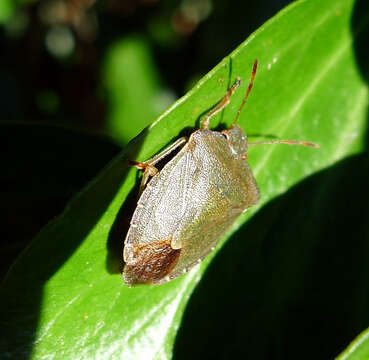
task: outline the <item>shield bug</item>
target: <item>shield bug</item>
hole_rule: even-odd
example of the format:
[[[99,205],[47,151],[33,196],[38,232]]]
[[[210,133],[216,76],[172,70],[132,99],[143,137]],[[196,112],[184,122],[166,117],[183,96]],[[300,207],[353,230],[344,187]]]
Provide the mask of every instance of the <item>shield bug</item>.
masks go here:
[[[130,227],[126,237],[123,255],[125,263],[123,275],[126,284],[148,283],[159,284],[169,281],[183,274],[200,262],[214,249],[218,242],[240,214],[259,201],[259,191],[255,179],[247,162],[247,145],[278,143],[318,147],[315,144],[290,140],[275,140],[267,142],[248,143],[246,133],[237,125],[237,121],[252,88],[257,66],[257,59],[254,64],[250,82],[234,121],[229,129],[220,132],[210,130],[210,119],[229,104],[231,96],[241,83],[239,77],[223,98],[201,121],[201,128],[190,135],[189,139],[181,138],[162,152],[145,162],[133,162],[137,168],[144,171],[141,183],[141,195],[131,221]],[[178,147],[183,147],[160,171],[154,165]]]

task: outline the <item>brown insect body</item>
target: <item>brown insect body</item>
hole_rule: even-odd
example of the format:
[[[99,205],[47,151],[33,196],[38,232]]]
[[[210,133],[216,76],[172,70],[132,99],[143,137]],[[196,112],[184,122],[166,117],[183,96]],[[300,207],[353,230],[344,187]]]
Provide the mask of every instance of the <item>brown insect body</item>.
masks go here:
[[[138,202],[125,243],[124,256],[126,263],[124,274],[125,281],[129,284],[140,282],[151,282],[157,284],[168,281],[184,273],[204,258],[209,252],[213,250],[221,237],[233,223],[237,217],[249,207],[258,202],[259,194],[256,182],[246,161],[242,160],[247,150],[247,136],[238,125],[223,133],[209,130],[198,130],[191,135],[187,143],[173,159],[164,166],[162,170],[153,177],[143,192]],[[154,261],[151,260],[161,251],[165,252]],[[172,250],[168,257],[168,245]]]
[[[220,239],[230,227],[241,213],[258,202],[259,192],[255,179],[246,161],[248,145],[273,144],[278,143],[318,147],[314,144],[289,140],[273,140],[269,142],[248,143],[246,133],[236,124],[240,113],[252,88],[258,62],[255,61],[249,86],[233,123],[229,129],[221,132],[209,130],[209,120],[229,104],[231,95],[241,83],[238,79],[219,103],[204,118],[201,123],[201,129],[192,133],[189,139],[181,138],[162,152],[146,162],[134,162],[135,166],[144,171],[141,186],[142,193],[131,221],[131,225],[126,237],[123,256],[125,264],[123,276],[127,285],[142,283],[160,284],[176,278],[204,259],[215,247]],[[153,166],[180,145],[184,147],[159,171]]]

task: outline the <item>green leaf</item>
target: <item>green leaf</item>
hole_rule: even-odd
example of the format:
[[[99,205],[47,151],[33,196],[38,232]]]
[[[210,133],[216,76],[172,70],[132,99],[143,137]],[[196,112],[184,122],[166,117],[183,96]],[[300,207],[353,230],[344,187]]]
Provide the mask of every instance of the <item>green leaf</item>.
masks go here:
[[[315,263],[330,262],[336,246],[356,260],[356,245],[348,248],[329,236],[333,227],[326,223],[342,209],[339,196],[346,201],[355,180],[355,190],[362,191],[367,183],[368,161],[364,153],[368,90],[362,67],[366,63],[356,49],[369,21],[368,12],[354,12],[354,0],[328,0],[321,2],[307,0],[295,2],[261,27],[199,82],[190,92],[177,102],[145,131],[132,141],[122,153],[70,203],[61,216],[44,228],[10,270],[1,288],[2,308],[7,310],[2,323],[8,334],[4,347],[9,358],[21,358],[30,353],[30,358],[75,359],[79,358],[164,359],[171,358],[176,335],[175,358],[223,357],[231,358],[238,354],[270,359],[271,350],[280,357],[287,353],[293,358],[308,358],[313,350],[332,356],[344,347],[346,339],[365,324],[350,317],[351,327],[328,344],[327,333],[333,329],[319,323],[311,330],[307,325],[302,334],[294,330],[299,324],[299,301],[314,292],[315,279],[323,278],[325,284],[341,282],[348,285],[352,277],[335,279],[331,272],[318,272]],[[127,165],[127,159],[145,160],[189,129],[197,128],[199,118],[221,98],[237,76],[243,78],[242,88],[235,93],[229,106],[212,124],[215,128],[220,122],[227,126],[232,122],[248,84],[254,58],[260,63],[253,90],[239,122],[250,136],[265,135],[320,143],[321,149],[280,146],[261,146],[249,149],[249,161],[259,185],[262,198],[260,204],[240,218],[222,243],[222,247],[189,273],[169,283],[159,286],[125,287],[119,273],[119,258],[135,195],[136,171]],[[367,208],[363,205],[358,214],[359,224],[355,235],[360,241],[360,252],[363,262],[368,235],[364,219]],[[312,310],[323,308],[326,314],[334,303],[328,292],[322,292],[326,297],[314,299]],[[310,349],[309,331],[320,337]],[[341,257],[337,257],[337,268],[348,269]],[[351,268],[349,274],[361,274],[358,265],[355,273]],[[336,302],[341,292],[336,289]],[[352,304],[359,298],[352,295]],[[310,324],[307,317],[302,324]],[[341,214],[339,225],[344,224]]]

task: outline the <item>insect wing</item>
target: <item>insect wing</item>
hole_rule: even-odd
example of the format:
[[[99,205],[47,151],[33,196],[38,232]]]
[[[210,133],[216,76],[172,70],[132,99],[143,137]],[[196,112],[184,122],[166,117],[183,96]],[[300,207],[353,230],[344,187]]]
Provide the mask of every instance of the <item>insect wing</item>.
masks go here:
[[[181,180],[187,178],[194,172],[196,167],[191,153],[182,149],[161,171],[152,178],[141,195],[131,221],[131,226],[126,237],[124,251],[124,259],[126,263],[124,274],[125,282],[131,285],[138,282],[151,282],[155,283],[169,273],[171,269],[178,260],[181,250],[172,248],[172,240],[177,229],[182,226],[183,214],[188,191],[187,182]]]
[[[246,162],[234,157],[225,138],[221,133],[208,130],[203,130],[193,133],[187,144],[150,182],[139,200],[138,205],[131,222],[131,226],[127,235],[125,247],[125,260],[128,265],[137,266],[136,276],[144,277],[140,280],[156,283],[166,282],[182,274],[199,262],[215,247],[219,239],[245,209],[257,202],[258,194],[256,183]],[[168,257],[156,259],[156,263],[152,263],[152,258],[147,261],[140,256],[144,251],[136,252],[142,246],[151,249],[152,257],[162,250],[156,248],[157,244],[162,244],[166,241],[166,246],[163,250],[167,251],[170,243],[172,250],[178,251],[169,256],[172,262],[168,263]],[[138,270],[139,266],[157,270],[157,276],[139,275],[147,270]],[[165,269],[157,269],[165,265]]]
[[[186,191],[182,193],[184,206],[184,210],[181,215],[181,226],[178,227],[173,235],[173,244],[175,248],[181,248],[181,253],[176,264],[169,275],[159,283],[167,281],[179,276],[204,259],[208,253],[212,251],[222,236],[244,210],[258,202],[259,198],[259,192],[255,180],[247,163],[234,157],[226,140],[220,133],[207,130],[202,130],[193,134],[188,143],[188,151],[190,158],[186,160],[192,165],[186,167],[191,169],[191,173],[187,173],[188,178],[182,178]]]

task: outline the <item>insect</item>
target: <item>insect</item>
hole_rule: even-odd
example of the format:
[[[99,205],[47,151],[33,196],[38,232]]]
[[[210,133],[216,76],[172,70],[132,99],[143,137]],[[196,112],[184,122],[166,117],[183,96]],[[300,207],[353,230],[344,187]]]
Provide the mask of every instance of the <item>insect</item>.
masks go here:
[[[141,283],[162,284],[183,274],[200,262],[215,248],[219,240],[234,222],[238,216],[259,201],[259,191],[255,179],[247,162],[247,145],[278,143],[318,147],[316,144],[291,140],[275,140],[266,142],[248,143],[246,133],[236,124],[241,111],[245,104],[253,85],[257,67],[257,60],[255,60],[250,82],[234,121],[229,129],[220,132],[210,130],[210,119],[229,104],[231,96],[240,85],[239,77],[223,98],[201,121],[201,128],[191,134],[189,138],[180,138],[161,153],[144,162],[133,162],[137,168],[144,171],[140,189],[141,193],[126,236],[123,256],[125,263],[123,274],[124,281],[129,286]],[[154,165],[176,149],[182,147],[180,151],[159,171]]]

